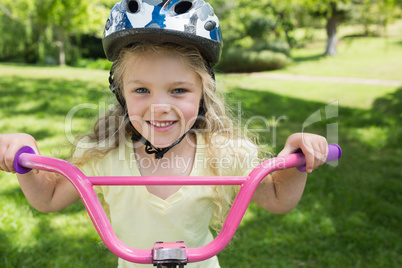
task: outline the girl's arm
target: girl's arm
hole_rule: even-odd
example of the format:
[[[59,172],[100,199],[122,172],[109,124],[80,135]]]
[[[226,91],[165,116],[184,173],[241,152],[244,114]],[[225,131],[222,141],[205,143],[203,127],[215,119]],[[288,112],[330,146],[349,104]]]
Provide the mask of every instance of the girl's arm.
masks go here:
[[[50,172],[32,170],[25,174],[16,174],[22,190],[24,194],[33,207],[38,210],[45,213],[58,211],[68,206],[78,200],[79,196],[72,184],[65,178]],[[19,148],[25,146],[29,146],[34,149],[37,154],[40,153],[35,140],[31,135],[20,133],[18,134],[12,134],[0,135],[0,170],[15,173],[13,163],[15,155]]]
[[[307,173],[311,173],[315,169],[322,165],[325,161],[328,154],[328,143],[324,137],[317,135],[305,133],[297,133],[292,135],[288,138],[284,148],[278,155],[279,157],[287,155],[295,152],[299,149],[301,149],[306,159],[306,172],[301,172],[294,168],[277,171],[265,177],[258,186],[253,196],[252,201],[265,209],[274,213],[283,214],[291,211],[298,203],[303,193],[307,178]]]

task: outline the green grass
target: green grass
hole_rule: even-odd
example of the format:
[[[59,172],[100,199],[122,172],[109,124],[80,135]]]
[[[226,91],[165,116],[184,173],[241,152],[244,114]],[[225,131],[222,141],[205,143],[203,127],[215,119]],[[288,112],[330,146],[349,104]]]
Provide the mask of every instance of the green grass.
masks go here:
[[[294,74],[306,75],[350,77],[382,79],[395,80],[401,81],[402,59],[402,20],[397,20],[388,26],[384,38],[372,37],[351,38],[349,37],[363,33],[363,26],[359,25],[340,25],[338,28],[338,36],[339,40],[337,48],[337,57],[328,57],[322,56],[325,50],[326,40],[326,33],[325,29],[296,29],[296,35],[300,40],[308,31],[313,37],[315,42],[305,44],[304,48],[293,49],[291,53],[295,63],[290,65],[285,70],[276,71],[280,73],[284,72]]]
[[[0,267],[96,267],[115,266],[116,258],[102,243],[81,202],[74,205],[63,211],[49,215],[40,213],[31,208],[19,187],[15,175],[0,173]],[[66,125],[65,121],[66,115],[73,107],[81,103],[102,103],[109,97],[102,89],[106,86],[107,72],[101,72],[105,82],[99,82],[99,71],[91,71],[80,69],[21,66],[2,64],[0,68],[0,114],[1,118],[0,123],[1,133],[25,132],[34,136],[37,140],[43,155],[66,158],[71,150],[65,134]],[[89,123],[95,119],[97,111],[89,109],[76,114],[73,122],[74,134],[88,130]]]
[[[252,204],[239,230],[239,238],[233,242],[232,248],[226,250],[219,256],[226,267],[328,267],[399,267],[402,263],[402,259],[399,253],[402,245],[400,239],[401,234],[400,223],[402,216],[401,210],[402,170],[400,166],[402,131],[400,123],[402,118],[401,114],[402,88],[394,89],[387,88],[383,96],[378,90],[378,97],[368,103],[365,94],[351,94],[357,106],[350,102],[346,107],[339,102],[339,118],[324,120],[307,130],[325,135],[326,124],[339,122],[339,143],[343,150],[343,158],[336,168],[325,166],[314,172],[309,178],[305,193],[298,207],[290,213],[282,216],[270,214]],[[262,115],[268,117],[285,115],[286,119],[277,128],[278,151],[287,136],[292,132],[301,131],[302,124],[308,116],[318,110],[325,116],[324,107],[335,98],[342,98],[345,92],[340,90],[337,97],[331,95],[326,98],[326,89],[319,100],[312,94],[302,97],[291,97],[289,91],[281,94],[272,89],[269,82],[266,86],[267,90],[262,91],[259,80],[249,79],[247,88],[232,88],[229,93],[233,99],[241,99],[245,113]],[[309,92],[309,87],[305,87],[303,83],[297,83],[304,92]],[[270,132],[263,142],[273,142],[272,136]],[[229,83],[235,83],[231,77]]]
[[[335,101],[338,101],[340,106],[359,108],[369,108],[376,99],[384,95],[395,91],[395,86],[372,85],[344,83],[320,82],[301,81],[281,80],[276,80],[256,77],[252,79],[247,75],[236,75],[227,77],[220,80],[220,83],[223,88],[231,88],[236,87],[242,90],[248,90],[253,89],[259,91],[267,91],[268,87],[270,92],[283,96],[296,98],[308,101],[326,102],[327,103]]]
[[[233,242],[219,256],[222,267],[402,267],[401,251],[402,193],[402,170],[399,163],[402,158],[402,89],[389,86],[270,80],[245,76],[230,76],[218,75],[219,84],[223,87],[228,98],[228,104],[239,108],[244,117],[243,123],[256,115],[279,124],[269,126],[269,131],[261,136],[261,142],[267,144],[277,152],[281,149],[288,135],[302,130],[302,125],[311,114],[319,110],[323,120],[307,127],[307,131],[326,135],[327,124],[338,123],[338,143],[342,146],[343,156],[337,167],[324,166],[309,176],[307,187],[300,203],[295,210],[285,215],[271,214],[254,205],[250,206]],[[108,72],[75,68],[39,67],[20,65],[0,64],[0,133],[26,132],[35,136],[43,154],[66,158],[69,151],[69,144],[65,132],[65,118],[71,108],[83,103],[93,103],[102,107],[113,98],[108,92],[107,85]],[[52,214],[42,214],[31,208],[24,197],[13,174],[0,173],[0,267],[116,267],[116,257],[105,248],[80,202],[60,212]],[[364,77],[379,79],[399,79],[394,70],[401,70],[399,61],[389,56],[376,56],[377,63],[383,58],[385,64],[377,64],[375,70],[368,69],[366,58],[377,53],[375,49],[386,41],[379,39],[366,39],[371,45],[364,46],[365,56],[342,47],[339,57],[314,59],[304,56],[317,53],[314,49],[294,52],[305,58],[281,72],[314,75]],[[85,109],[74,115],[73,134],[88,131],[94,122],[98,109]],[[339,116],[325,119],[325,107],[334,100],[339,103]],[[251,125],[255,128],[268,128],[256,119]],[[398,45],[392,45],[395,57],[399,56]],[[357,39],[351,44],[357,44],[365,39]],[[350,69],[345,72],[340,65]]]
[[[294,64],[289,65],[286,69],[276,71],[279,73],[288,73],[302,75],[327,76],[338,77],[351,77],[380,79],[401,81],[402,59],[402,38],[400,37],[375,38],[376,37],[366,38],[347,38],[341,39],[337,48],[338,55],[335,57],[327,57],[323,56],[325,45],[325,41],[317,42],[300,49],[296,49],[291,52],[294,59]]]

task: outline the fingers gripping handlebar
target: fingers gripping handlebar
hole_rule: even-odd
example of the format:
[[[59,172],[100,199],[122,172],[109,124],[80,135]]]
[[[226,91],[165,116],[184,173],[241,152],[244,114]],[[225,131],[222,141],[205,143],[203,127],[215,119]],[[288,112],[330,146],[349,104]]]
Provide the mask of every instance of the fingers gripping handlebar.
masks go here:
[[[131,262],[146,264],[157,264],[165,262],[164,257],[160,261],[158,257],[167,255],[168,260],[172,259],[171,254],[165,254],[164,250],[169,250],[169,247],[181,256],[176,259],[181,263],[203,261],[216,255],[228,245],[239,225],[258,185],[264,177],[276,170],[298,167],[302,171],[306,164],[304,154],[296,153],[267,160],[254,169],[248,176],[192,177],[87,177],[75,166],[63,160],[36,155],[33,149],[29,147],[22,147],[16,154],[14,161],[15,170],[21,174],[27,173],[32,169],[44,170],[57,173],[64,176],[73,184],[80,196],[100,236],[107,247],[117,256]],[[219,234],[213,241],[206,245],[198,248],[186,248],[180,241],[178,249],[168,243],[168,248],[157,245],[152,249],[135,249],[126,245],[117,238],[93,188],[94,185],[242,185],[239,192]],[[326,162],[339,160],[342,154],[341,148],[334,143],[328,146],[329,152]]]

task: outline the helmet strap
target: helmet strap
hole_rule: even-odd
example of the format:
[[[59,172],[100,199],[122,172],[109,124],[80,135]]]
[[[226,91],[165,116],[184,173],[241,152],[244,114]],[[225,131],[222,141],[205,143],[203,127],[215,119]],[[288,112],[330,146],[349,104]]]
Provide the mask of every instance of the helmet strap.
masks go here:
[[[145,152],[148,154],[155,154],[155,159],[162,159],[165,154],[171,149],[182,141],[187,134],[191,132],[195,128],[196,128],[198,124],[202,118],[205,114],[204,101],[202,100],[201,99],[199,113],[195,122],[192,127],[177,140],[169,146],[164,148],[158,148],[151,144],[147,139],[137,132],[131,122],[132,121],[129,121],[134,130],[135,130],[131,138],[132,141],[138,141],[142,142],[145,146]],[[128,117],[128,114],[125,115]]]

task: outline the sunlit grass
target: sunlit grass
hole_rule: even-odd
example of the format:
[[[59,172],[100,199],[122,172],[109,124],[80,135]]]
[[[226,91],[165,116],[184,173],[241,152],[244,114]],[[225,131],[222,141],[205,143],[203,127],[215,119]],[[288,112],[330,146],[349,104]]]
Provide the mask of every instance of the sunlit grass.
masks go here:
[[[362,128],[358,128],[354,131],[351,132],[350,135],[362,142],[365,146],[373,147],[374,148],[379,149],[383,148],[386,144],[390,129],[386,128],[387,127],[369,126],[371,127]]]
[[[18,65],[14,64],[1,63],[0,66],[0,71],[3,77],[7,77],[15,75],[16,76],[22,76],[25,78],[33,78],[37,79],[50,77],[60,79],[72,81],[76,80],[93,82],[95,81],[107,85],[109,72],[102,70],[88,69],[68,67],[59,67],[37,66],[33,69],[31,65],[21,64]]]
[[[296,49],[292,51],[292,56],[295,60],[294,64],[289,65],[286,69],[277,71],[279,74],[283,72],[288,73],[302,75],[345,77],[353,77],[375,79],[394,80],[401,81],[402,59],[402,37],[377,38],[372,37],[341,39],[337,48],[338,55],[334,57],[329,56],[325,57],[322,56],[325,46],[325,42],[317,43],[312,47]]]
[[[306,39],[306,37],[310,36],[311,40],[317,41],[321,40],[326,40],[327,36],[326,29],[323,27],[319,28],[315,27],[316,28],[299,28],[295,29],[295,38],[298,40],[302,40]],[[342,39],[346,36],[356,36],[364,34],[364,25],[350,25],[340,24],[337,29],[337,33],[338,37]],[[400,37],[402,33],[402,19],[392,20],[394,21],[390,21],[383,34],[388,37]],[[368,28],[374,32],[378,29],[376,25],[372,25]]]
[[[331,103],[337,101],[342,106],[354,108],[370,108],[374,100],[384,95],[395,91],[395,86],[373,85],[369,85],[342,83],[320,82],[295,81],[287,80],[277,80],[266,78],[255,78],[251,79],[246,75],[231,76],[218,76],[218,80],[219,84],[222,89],[233,88],[237,88],[245,90],[249,89],[267,91],[286,97],[289,97],[301,99],[308,101],[315,101],[327,103]]]

